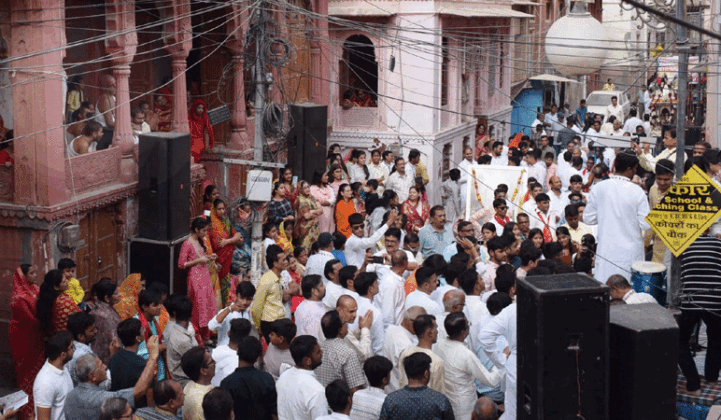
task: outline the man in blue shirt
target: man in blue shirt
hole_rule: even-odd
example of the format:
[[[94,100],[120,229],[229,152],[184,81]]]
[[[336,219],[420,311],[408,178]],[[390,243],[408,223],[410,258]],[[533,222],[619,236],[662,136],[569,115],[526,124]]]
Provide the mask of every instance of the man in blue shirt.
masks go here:
[[[577,120],[581,126],[583,128],[585,124],[585,116],[587,112],[587,108],[585,99],[581,99],[580,104],[580,105],[576,110],[576,114],[578,118],[578,120]]]
[[[418,352],[405,358],[403,363],[408,380],[408,385],[403,388],[388,395],[382,405],[380,419],[385,420],[424,419],[454,420],[454,416],[451,404],[446,396],[441,393],[427,387],[430,377],[431,357],[424,353]]]
[[[418,233],[421,254],[424,259],[431,255],[436,254],[442,255],[445,248],[454,241],[454,237],[451,225],[446,225],[446,218],[444,206],[436,205],[430,209],[430,223],[422,228]]]

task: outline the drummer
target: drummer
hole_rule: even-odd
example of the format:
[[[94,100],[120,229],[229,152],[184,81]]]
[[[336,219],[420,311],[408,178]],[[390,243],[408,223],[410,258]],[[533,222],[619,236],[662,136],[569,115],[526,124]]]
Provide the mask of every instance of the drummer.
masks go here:
[[[659,303],[650,294],[642,292],[637,292],[633,290],[629,282],[621,275],[616,274],[609,277],[606,283],[609,286],[612,299],[622,299],[627,304]]]

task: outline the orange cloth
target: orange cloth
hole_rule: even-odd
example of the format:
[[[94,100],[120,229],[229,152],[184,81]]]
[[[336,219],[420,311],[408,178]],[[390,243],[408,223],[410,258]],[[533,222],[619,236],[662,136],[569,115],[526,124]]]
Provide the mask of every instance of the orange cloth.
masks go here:
[[[120,297],[120,301],[113,306],[119,315],[121,320],[132,318],[138,313],[138,295],[141,290],[141,274],[137,273],[133,273],[128,276],[121,284],[118,289]]]
[[[357,212],[354,204],[352,200],[346,201],[341,199],[336,205],[335,212],[336,230],[341,233],[347,238],[351,237],[352,232],[348,221],[348,217],[353,214]]]

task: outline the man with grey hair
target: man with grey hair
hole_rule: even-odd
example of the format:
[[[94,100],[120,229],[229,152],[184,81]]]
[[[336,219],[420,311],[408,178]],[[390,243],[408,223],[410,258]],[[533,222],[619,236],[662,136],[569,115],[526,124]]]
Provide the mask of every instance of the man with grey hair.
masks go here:
[[[446,317],[451,313],[462,312],[465,306],[465,295],[462,291],[455,289],[457,290],[450,290],[445,293],[442,300],[444,308],[444,312],[442,317],[438,323],[438,343],[449,338],[444,325]]]
[[[391,372],[390,383],[385,389],[390,392],[400,389],[399,381],[400,375],[400,367],[399,362],[401,353],[406,349],[418,343],[414,334],[413,323],[418,316],[427,314],[425,309],[419,306],[413,306],[405,310],[400,325],[391,325],[386,330],[384,339],[383,356],[390,360],[393,364],[393,369]]]
[[[499,420],[498,407],[494,401],[487,397],[480,397],[476,402],[473,411],[471,415],[471,420]]]
[[[64,408],[65,420],[92,420],[98,418],[102,404],[106,399],[119,397],[126,399],[131,408],[135,407],[136,401],[141,400],[149,389],[153,379],[158,360],[159,348],[156,336],[149,338],[147,344],[149,358],[139,380],[134,387],[112,392],[104,390],[98,386],[107,379],[107,368],[95,354],[91,353],[85,355],[78,359],[75,365],[75,373],[79,383],[67,396]]]
[[[126,399],[121,397],[113,397],[104,401],[100,407],[98,420],[117,420],[132,418],[132,408]]]

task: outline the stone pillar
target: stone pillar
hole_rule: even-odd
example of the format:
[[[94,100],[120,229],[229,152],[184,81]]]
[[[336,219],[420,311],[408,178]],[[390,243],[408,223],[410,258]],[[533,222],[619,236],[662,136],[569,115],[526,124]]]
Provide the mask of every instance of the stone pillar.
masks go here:
[[[331,55],[328,43],[322,40],[329,39],[328,20],[320,18],[314,20],[316,36],[314,36],[311,45],[312,79],[311,92],[312,103],[330,105],[330,73],[330,63],[326,60],[321,59],[323,56],[330,57]],[[311,3],[314,12],[322,16],[328,16],[328,0],[315,0]]]
[[[171,130],[177,132],[189,132],[188,115],[188,101],[185,72],[187,67],[186,59],[192,46],[192,28],[190,15],[191,9],[190,0],[172,0],[168,3],[172,6],[167,9],[167,19],[171,19],[164,27],[164,42],[168,51],[172,54],[173,96],[173,106]]]
[[[13,70],[11,78],[13,93],[13,121],[5,121],[6,125],[14,127],[14,147],[15,159],[14,172],[14,204],[29,206],[52,206],[66,201],[68,197],[65,181],[65,146],[63,124],[63,106],[65,99],[63,94],[62,63],[65,52],[62,48],[66,43],[64,24],[65,0],[17,0],[11,2],[11,30],[10,57],[29,57],[13,60],[10,64]],[[42,68],[43,72],[25,72],[25,68]],[[42,51],[51,51],[35,55]]]
[[[230,124],[231,126],[231,132],[228,147],[235,150],[248,152],[248,158],[252,157],[253,142],[247,130],[247,123],[244,84],[244,67],[243,44],[244,31],[242,26],[243,22],[247,22],[247,9],[241,2],[233,2],[229,7],[229,12],[233,17],[228,21],[227,30],[230,39],[227,44],[232,54],[233,68],[233,92],[234,102],[232,103]]]
[[[113,65],[113,75],[116,80],[116,100],[115,123],[112,147],[118,147],[121,151],[121,182],[126,183],[138,182],[138,169],[136,151],[131,123],[129,86],[130,66],[136,52],[137,44],[137,34],[135,30],[135,3],[124,0],[106,0],[106,23],[108,35],[115,33],[121,33],[106,40],[106,52],[110,55]]]
[[[177,132],[189,132],[188,111],[188,101],[185,72],[187,67],[186,59],[188,55],[188,51],[182,51],[173,54],[171,67],[172,69],[173,80],[172,84],[173,88],[173,105],[171,130]]]

